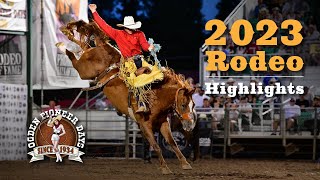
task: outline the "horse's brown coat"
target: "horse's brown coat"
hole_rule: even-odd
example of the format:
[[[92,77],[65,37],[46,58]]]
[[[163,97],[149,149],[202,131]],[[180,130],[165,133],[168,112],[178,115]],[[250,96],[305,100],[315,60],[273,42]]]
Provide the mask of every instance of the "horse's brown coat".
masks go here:
[[[165,77],[163,81],[152,85],[152,93],[149,94],[150,110],[148,113],[134,115],[140,128],[146,138],[157,153],[160,161],[160,167],[163,174],[171,173],[162,156],[161,150],[154,138],[153,134],[154,130],[159,130],[167,141],[172,147],[181,163],[182,169],[190,169],[192,168],[178,148],[172,136],[169,124],[167,121],[167,114],[172,111],[174,105],[176,102],[176,110],[181,113],[181,116],[186,118],[180,120],[187,126],[193,126],[193,120],[188,116],[192,113],[188,107],[189,103],[192,99],[191,97],[193,90],[181,75],[177,75],[170,69],[164,70]],[[72,41],[79,44],[83,48],[84,52],[79,60],[76,59],[73,53],[67,50],[66,53],[72,62],[73,66],[78,72],[82,79],[94,79],[108,67],[114,63],[120,62],[121,55],[119,51],[117,50],[106,41],[105,35],[101,35],[101,30],[93,23],[88,24],[78,21],[79,22],[70,23],[65,27],[62,28],[62,32]],[[118,111],[129,116],[128,107],[128,89],[123,81],[119,78],[115,78],[108,83],[103,89],[104,93]],[[93,48],[89,47],[88,42],[84,42],[84,36],[89,37],[94,35],[97,47]],[[82,35],[79,41],[74,38],[73,29],[75,29]],[[103,79],[107,79],[114,74],[119,72],[117,68],[108,73]],[[131,97],[132,107],[135,112],[137,109],[137,105],[134,97]],[[182,89],[178,93],[178,100],[177,103],[175,97],[178,89]]]

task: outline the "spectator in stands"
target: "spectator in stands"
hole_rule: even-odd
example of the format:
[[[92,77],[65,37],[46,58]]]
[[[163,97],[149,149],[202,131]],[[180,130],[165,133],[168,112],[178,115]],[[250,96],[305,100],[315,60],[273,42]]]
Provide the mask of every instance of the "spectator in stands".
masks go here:
[[[195,90],[194,94],[199,93],[201,88],[200,82],[199,84],[198,82],[195,86]]]
[[[192,98],[195,104],[196,109],[198,107],[203,107],[203,102],[205,98],[209,100],[211,98],[203,93],[205,92],[205,91],[203,87],[199,87],[199,92],[192,95]]]
[[[263,0],[258,0],[258,4],[255,8],[254,13],[255,11],[255,16],[257,17],[259,15],[260,11],[262,8],[265,8],[268,7],[264,4]]]
[[[235,86],[236,84],[235,80],[233,78],[229,78],[226,82],[226,86],[228,87],[229,86]]]
[[[50,100],[49,103],[49,108],[52,109],[56,109],[56,104],[55,100]]]
[[[312,108],[313,107],[314,107],[316,112],[315,111],[316,115],[315,118],[309,119],[304,121],[304,126],[310,131],[312,136],[314,135],[314,126],[315,128],[314,124],[316,120],[317,122],[317,127],[315,131],[316,131],[316,135],[318,136],[319,135],[320,127],[320,98],[319,96],[315,96],[313,100]],[[313,113],[315,112],[310,112]]]
[[[310,7],[307,1],[305,0],[296,0],[295,3],[296,1],[294,8],[295,11],[304,12],[308,12],[310,11]]]
[[[52,99],[53,100],[51,100],[48,102],[49,106],[47,105],[44,106],[42,110],[43,111],[47,111],[53,109],[53,110],[58,109],[60,109],[60,106],[56,104],[56,101]]]
[[[315,96],[313,100],[313,107],[315,108],[316,114],[315,120],[317,121],[317,125],[316,134],[318,137],[320,130],[320,96]],[[311,128],[310,127],[311,131],[311,135],[314,135],[314,121],[312,121]]]
[[[246,47],[245,52],[244,50],[244,54],[256,54],[256,51],[260,51],[262,49],[260,47],[256,45],[256,40],[255,39],[251,41],[251,43],[247,46]]]
[[[298,116],[302,115],[301,114],[301,110],[299,106],[295,104],[295,99],[293,98],[291,98],[289,104],[286,104],[283,109],[284,109],[284,113],[286,122],[287,123],[286,130],[291,130],[291,127],[292,129],[294,125],[297,120]],[[280,121],[274,121],[273,125],[274,131],[271,135],[276,135],[276,132],[279,125]]]
[[[228,107],[232,107],[230,106],[234,103],[231,97],[230,96],[226,96],[225,101],[225,105]]]
[[[216,100],[214,104],[218,104],[219,109],[220,108],[224,108],[224,97],[222,96],[218,96],[214,99]]]
[[[280,14],[280,9],[278,7],[274,7],[272,10],[271,20],[272,20],[279,26],[277,27],[281,27],[281,23],[283,22],[283,18],[281,12]]]
[[[309,106],[311,106],[313,103],[312,104],[313,100],[314,96],[313,98],[314,95],[313,94],[307,86],[304,86],[304,91],[303,96],[304,94],[304,99],[308,101],[309,102]]]
[[[213,110],[210,104],[209,99],[210,98],[204,97],[203,100],[203,105],[200,107],[198,107],[197,112],[199,115],[199,127],[202,128],[207,128],[207,124],[212,121],[212,113],[209,113]]]
[[[287,19],[291,19],[290,15],[291,17],[292,12],[294,14],[294,3],[296,3],[292,0],[287,0],[283,6],[282,7],[282,13],[283,17],[287,17]],[[295,19],[295,15],[294,16],[294,18],[292,18],[293,19]]]
[[[268,86],[266,85],[274,84],[274,83],[279,81],[279,79],[270,68],[268,72],[268,73],[263,79],[263,86]],[[269,81],[272,80],[271,82]]]
[[[265,7],[264,7],[260,9],[259,14],[259,20],[267,19],[271,19],[270,18],[269,10]]]
[[[282,55],[280,54],[284,54],[289,53],[286,51],[288,51],[284,45],[280,45],[280,47],[276,53]]]
[[[304,107],[305,108],[306,108],[310,106],[309,101],[305,99],[305,94],[304,96],[303,94],[298,97],[300,98],[296,100],[296,105],[297,105],[303,110],[301,111],[305,111]]]
[[[107,109],[107,103],[102,99],[97,99],[95,103],[95,108],[98,110],[105,110],[106,107]]]
[[[242,96],[240,99],[239,106],[238,104],[238,109],[241,120],[241,124],[246,125],[246,126],[249,125],[251,126],[252,124],[251,119],[252,121],[252,107],[250,103],[248,103],[247,98],[248,97]]]
[[[286,15],[286,19],[296,19],[296,15],[297,13],[293,11],[290,12],[290,13]],[[285,18],[285,15],[284,16]]]
[[[318,40],[319,40],[320,34],[315,25],[309,25],[308,30],[307,37],[306,35],[305,40],[313,41]]]
[[[218,125],[220,124],[224,117],[224,110],[223,106],[220,106],[220,103],[216,100],[215,100],[212,113],[212,121],[211,126],[213,130],[218,130]]]
[[[239,115],[238,109],[236,108],[238,108],[237,104],[233,103],[234,104],[231,104],[229,108],[230,108],[229,111],[229,117],[230,127],[230,131],[233,135],[235,128],[235,126],[238,121]]]

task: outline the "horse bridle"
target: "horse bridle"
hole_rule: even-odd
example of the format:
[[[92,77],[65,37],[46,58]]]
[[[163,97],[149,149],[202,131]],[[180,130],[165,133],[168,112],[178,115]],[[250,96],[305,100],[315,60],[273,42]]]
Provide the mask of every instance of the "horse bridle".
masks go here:
[[[175,101],[172,107],[173,108],[173,112],[177,115],[179,119],[182,119],[183,118],[181,114],[181,112],[179,112],[177,105],[178,107],[178,95],[180,90],[185,89],[185,87],[182,87],[178,89],[175,94]],[[192,113],[194,112],[189,112]]]

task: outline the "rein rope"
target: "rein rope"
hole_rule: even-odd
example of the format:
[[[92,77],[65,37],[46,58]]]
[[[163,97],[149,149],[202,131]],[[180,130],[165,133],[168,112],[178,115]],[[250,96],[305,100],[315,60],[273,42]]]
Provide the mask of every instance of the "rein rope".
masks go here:
[[[181,114],[177,108],[178,100],[178,95],[180,90],[184,89],[184,87],[182,87],[178,89],[175,94],[175,101],[173,105],[173,109],[174,113],[178,116],[179,119],[182,119],[182,115]]]
[[[115,69],[118,69],[119,67],[118,63],[115,63],[105,69],[102,73],[101,73],[95,78],[95,82],[97,83],[95,86],[87,88],[83,88],[82,91],[89,91],[101,88],[111,81],[112,80],[118,77],[119,77],[119,73],[116,73],[111,76],[106,80],[102,82],[100,82],[104,76],[105,76],[111,71]]]

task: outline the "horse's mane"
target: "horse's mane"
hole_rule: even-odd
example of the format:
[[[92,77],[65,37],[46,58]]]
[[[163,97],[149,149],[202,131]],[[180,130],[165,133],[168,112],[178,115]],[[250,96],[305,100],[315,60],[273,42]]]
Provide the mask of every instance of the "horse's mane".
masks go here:
[[[165,80],[163,81],[169,80],[169,79],[174,81],[178,83],[181,87],[185,87],[187,89],[191,91],[192,89],[193,91],[193,86],[188,82],[190,81],[187,81],[184,75],[180,74],[176,74],[172,68],[166,67],[164,71],[163,69],[164,76],[165,74]]]

